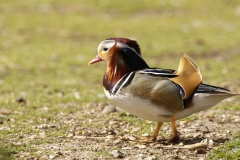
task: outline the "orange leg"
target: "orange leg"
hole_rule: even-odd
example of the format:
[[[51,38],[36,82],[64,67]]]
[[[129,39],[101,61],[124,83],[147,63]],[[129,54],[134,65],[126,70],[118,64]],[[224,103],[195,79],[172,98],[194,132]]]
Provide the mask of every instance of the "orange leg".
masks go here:
[[[175,119],[175,117],[173,116],[171,116],[171,124],[172,134],[170,138],[165,142],[168,143],[168,144],[172,142],[178,142],[180,138],[178,132],[176,128]]]
[[[151,141],[155,141],[157,138],[159,131],[160,130],[163,123],[164,122],[158,122],[157,126],[152,136],[144,136],[134,135],[136,138],[144,141],[150,142]]]

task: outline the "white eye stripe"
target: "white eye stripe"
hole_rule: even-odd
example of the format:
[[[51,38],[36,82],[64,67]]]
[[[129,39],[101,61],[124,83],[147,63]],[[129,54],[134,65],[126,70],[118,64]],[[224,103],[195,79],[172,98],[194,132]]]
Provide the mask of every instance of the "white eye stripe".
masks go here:
[[[106,41],[102,41],[99,45],[98,48],[98,52],[104,51],[108,51],[103,49],[106,48],[108,49],[112,47],[115,43],[115,41],[111,40],[104,40]]]
[[[113,48],[114,43],[115,45],[115,40],[105,40],[101,42],[98,47],[98,54],[100,53],[104,53],[108,51],[112,46]],[[129,46],[124,43],[121,42],[117,42],[117,47],[120,48],[127,48],[132,50],[138,57],[142,59],[141,55],[139,55],[135,49]],[[108,48],[108,50],[104,50],[104,48]],[[104,57],[99,56],[102,58]]]
[[[99,53],[101,51],[108,51],[103,49],[105,49],[105,48],[109,49],[110,48],[115,44],[115,40],[105,40],[103,41],[99,44],[98,49]],[[137,54],[138,54],[134,48],[130,47],[127,45],[121,42],[117,42],[117,47],[122,48],[128,48],[132,50]]]

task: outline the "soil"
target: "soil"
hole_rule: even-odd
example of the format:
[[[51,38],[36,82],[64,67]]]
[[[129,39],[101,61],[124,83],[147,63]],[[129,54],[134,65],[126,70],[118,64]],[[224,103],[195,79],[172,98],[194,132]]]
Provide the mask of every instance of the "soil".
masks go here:
[[[162,159],[205,159],[207,155],[214,148],[222,144],[230,138],[237,132],[240,131],[240,111],[219,110],[213,109],[208,110],[197,113],[194,116],[195,118],[177,121],[178,129],[181,138],[179,142],[175,144],[164,144],[165,140],[170,136],[171,132],[169,124],[163,126],[156,141],[150,143],[138,141],[133,135],[140,129],[136,124],[123,121],[119,116],[129,116],[128,114],[111,106],[112,110],[106,112],[105,107],[110,105],[99,105],[94,103],[90,103],[81,110],[70,114],[59,114],[56,118],[56,124],[43,124],[39,126],[34,126],[35,128],[40,130],[39,135],[25,135],[28,139],[32,140],[46,137],[46,133],[48,129],[60,127],[71,124],[72,127],[66,130],[66,136],[57,136],[52,138],[52,142],[31,146],[37,149],[36,154],[41,155],[38,159],[122,159],[130,160],[133,159],[145,159],[149,160]],[[27,152],[21,152],[16,155],[17,158],[31,159],[33,157]],[[144,121],[148,124],[155,123],[139,119],[134,117],[138,121]],[[74,104],[62,104],[66,107],[74,106]]]

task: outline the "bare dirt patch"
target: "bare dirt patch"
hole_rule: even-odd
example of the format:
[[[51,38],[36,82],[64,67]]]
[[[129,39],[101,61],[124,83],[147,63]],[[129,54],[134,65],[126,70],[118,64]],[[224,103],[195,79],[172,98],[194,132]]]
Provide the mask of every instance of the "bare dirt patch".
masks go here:
[[[164,144],[164,142],[168,137],[171,134],[169,125],[164,125],[159,136],[157,141],[150,143],[139,142],[132,135],[138,132],[139,128],[136,124],[124,121],[121,117],[130,116],[121,111],[117,111],[109,114],[101,114],[102,111],[106,105],[90,104],[85,106],[83,110],[67,114],[62,113],[56,116],[56,124],[44,124],[32,127],[34,127],[39,130],[39,134],[31,135],[22,135],[22,139],[21,142],[27,143],[32,140],[41,140],[48,139],[44,144],[43,142],[33,145],[35,155],[42,159],[146,159],[150,160],[157,159],[205,159],[207,154],[215,147],[220,145],[229,139],[235,133],[240,131],[240,111],[216,110],[209,110],[195,114],[193,118],[177,121],[181,138],[179,143],[168,145]],[[59,127],[66,127],[66,133],[62,136],[48,136],[49,130],[58,130]],[[33,158],[31,151],[26,151],[15,154],[16,157],[29,159]],[[131,117],[138,121],[145,121],[134,117]],[[153,126],[156,123],[147,122],[146,123]],[[72,105],[66,104],[66,108]]]

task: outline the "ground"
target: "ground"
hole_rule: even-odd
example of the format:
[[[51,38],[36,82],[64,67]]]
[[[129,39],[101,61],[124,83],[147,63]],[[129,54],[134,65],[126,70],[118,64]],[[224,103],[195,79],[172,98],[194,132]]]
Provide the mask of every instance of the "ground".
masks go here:
[[[209,110],[200,112],[182,120],[177,121],[179,134],[180,133],[181,138],[179,143],[168,145],[163,142],[171,135],[169,122],[163,126],[156,141],[150,143],[138,141],[134,136],[136,134],[150,135],[156,124],[155,122],[146,121],[130,115],[123,111],[116,108],[110,104],[104,104],[90,103],[82,107],[77,104],[68,103],[70,104],[61,104],[61,107],[69,108],[70,107],[79,107],[79,111],[67,114],[59,113],[54,116],[54,123],[46,119],[44,123],[31,126],[34,132],[18,134],[12,140],[11,145],[17,147],[21,146],[26,148],[14,155],[16,158],[25,159],[91,159],[152,159],[206,159],[207,155],[211,154],[211,150],[227,141],[238,132],[240,131],[240,111]],[[7,131],[11,128],[1,127],[1,131]],[[56,133],[64,127],[63,135]],[[42,108],[42,110],[48,110],[47,106]],[[140,133],[141,127],[146,127]],[[49,135],[49,133],[54,134],[55,136]],[[28,144],[32,144],[30,148]],[[105,108],[111,108],[106,110]],[[25,122],[27,125],[29,122]]]

